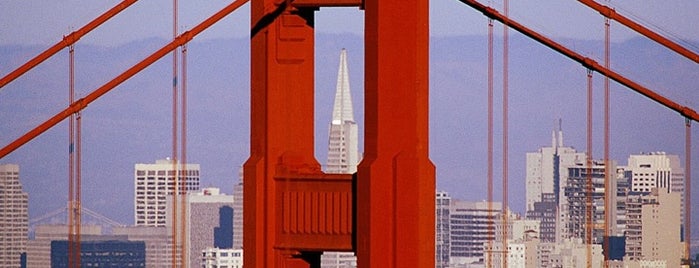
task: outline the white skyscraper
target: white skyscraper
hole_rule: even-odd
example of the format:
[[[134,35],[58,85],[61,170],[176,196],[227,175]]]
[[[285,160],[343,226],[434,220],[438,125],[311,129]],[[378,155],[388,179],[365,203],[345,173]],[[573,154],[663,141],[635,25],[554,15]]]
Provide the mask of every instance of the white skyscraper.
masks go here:
[[[563,141],[563,135],[560,120],[557,131],[552,131],[552,145],[549,147],[541,147],[538,152],[526,153],[526,211],[534,211],[534,202],[541,202],[543,194],[548,193],[553,193],[558,204],[565,182],[561,180],[567,176],[567,167],[574,166],[576,162],[584,162],[586,158],[585,153],[579,153],[572,147],[565,147]]]
[[[162,160],[157,160],[155,164],[135,164],[134,177],[134,191],[135,195],[134,204],[134,222],[136,226],[141,226],[166,227],[166,197],[173,194],[173,187],[175,183],[175,169],[180,169],[182,165],[173,166],[173,160],[167,159]],[[178,188],[184,185],[186,191],[192,191],[199,190],[200,177],[200,168],[199,164],[186,164],[180,181]]]
[[[354,120],[352,103],[350,91],[346,49],[342,49],[340,55],[340,59],[334,103],[332,120],[330,125],[327,164],[325,170],[326,173],[342,174],[354,174],[357,170],[357,165],[359,161],[358,142],[358,126]],[[322,267],[328,268],[333,267],[356,267],[356,258],[353,253],[327,252],[322,255],[321,259]]]
[[[0,165],[0,267],[20,267],[21,254],[27,252],[28,234],[28,194],[23,191],[19,178],[19,166],[15,164]]]
[[[352,102],[350,92],[349,77],[347,63],[347,54],[345,49],[341,49],[339,68],[338,70],[336,92],[334,101],[332,121],[330,125],[327,163],[325,171],[327,173],[351,174],[356,172],[357,165],[359,161],[358,142],[358,126],[354,120]]]

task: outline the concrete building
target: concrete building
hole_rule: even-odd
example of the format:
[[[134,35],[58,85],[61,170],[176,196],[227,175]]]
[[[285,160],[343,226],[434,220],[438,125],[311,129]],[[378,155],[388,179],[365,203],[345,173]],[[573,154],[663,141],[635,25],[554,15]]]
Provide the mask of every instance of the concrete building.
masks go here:
[[[598,244],[591,245],[583,243],[582,239],[576,238],[571,239],[567,239],[554,245],[546,257],[541,257],[541,259],[547,259],[548,264],[545,266],[539,266],[539,267],[562,268],[586,268],[590,267],[595,268],[600,268],[604,267],[604,257],[602,251],[602,246]]]
[[[683,256],[683,247],[681,242],[680,227],[680,216],[677,210],[680,206],[680,193],[668,193],[662,190],[654,190],[649,193],[631,195],[627,204],[628,208],[627,215],[629,220],[626,243],[626,255],[625,260],[636,261],[644,260],[647,261],[664,261],[668,267],[680,267],[680,260]]]
[[[450,210],[451,198],[447,192],[440,191],[436,193],[435,224],[435,268],[444,268],[449,267],[450,245]]]
[[[548,242],[552,243],[556,241],[556,225],[558,212],[558,207],[556,204],[554,193],[544,193],[542,196],[542,201],[534,203],[534,210],[527,212],[526,219],[535,220],[539,222],[539,239],[543,242]]]
[[[234,214],[233,207],[234,201],[233,196],[222,194],[218,188],[205,188],[200,191],[192,192],[188,193],[185,197],[186,211],[186,230],[184,236],[184,244],[187,250],[186,262],[192,267],[196,267],[200,265],[200,260],[201,252],[208,247],[212,247],[225,249],[229,249],[233,247],[233,220]],[[168,195],[167,202],[167,227],[170,233],[172,231],[172,198]],[[181,214],[178,213],[178,219],[181,219]]]
[[[210,268],[243,268],[243,249],[223,249],[207,247],[198,255],[203,257],[201,257],[201,264],[195,267]]]
[[[126,227],[116,227],[111,230],[113,235],[126,237],[128,241],[141,241],[145,244],[146,267],[153,268],[166,268],[171,267],[172,249],[172,244],[170,240],[170,234],[166,227],[131,226]]]
[[[552,193],[556,198],[558,204],[559,192],[562,185],[561,179],[567,175],[566,167],[573,166],[577,162],[584,161],[586,157],[584,153],[579,153],[572,147],[564,146],[563,139],[563,133],[560,120],[558,120],[558,130],[552,131],[552,142],[550,147],[542,147],[536,152],[531,152],[526,154],[526,212],[534,210],[534,203],[542,201],[543,194],[548,193]]]
[[[51,241],[66,240],[68,239],[68,225],[40,225],[36,227],[34,239],[28,241],[27,258],[27,267],[38,268],[51,268]],[[101,227],[96,225],[81,225],[81,235],[91,236],[92,235],[100,235],[102,231]]]
[[[627,169],[630,174],[630,180],[629,184],[632,192],[650,193],[654,188],[658,188],[666,192],[676,192],[680,194],[680,207],[679,212],[682,223],[684,224],[684,209],[685,181],[684,168],[681,166],[679,156],[668,154],[664,152],[652,152],[633,155],[629,156]]]
[[[242,249],[243,245],[244,232],[243,231],[243,200],[244,196],[243,191],[243,179],[242,170],[241,168],[240,177],[240,182],[233,186],[233,211],[234,215],[233,222],[233,249]]]
[[[135,164],[134,175],[134,224],[137,226],[145,226],[162,227],[166,225],[166,197],[174,194],[175,180],[179,178],[178,188],[181,193],[192,191],[199,190],[200,176],[200,168],[199,164],[187,164],[177,177],[175,169],[182,169],[182,166],[173,162],[170,158],[162,160],[158,160],[153,164]]]
[[[347,52],[344,48],[341,50],[337,78],[336,91],[334,101],[332,118],[329,129],[329,136],[327,162],[324,173],[345,174],[352,174],[356,172],[359,161],[358,141],[358,126],[354,120],[352,100],[350,92],[349,75],[347,60]],[[321,266],[326,268],[337,267],[356,267],[356,258],[352,252],[325,252],[321,257]]]
[[[489,204],[487,201],[475,202],[471,202],[456,200],[452,199],[449,213],[450,219],[450,267],[455,266],[462,266],[475,263],[483,263],[484,259],[484,250],[486,243],[495,239],[495,222],[502,209],[502,203],[498,202],[493,202]]]
[[[23,190],[19,175],[19,165],[13,164],[4,164],[0,166],[0,267],[20,267],[23,254],[26,254],[28,239],[28,194]]]
[[[616,186],[616,182],[607,183],[605,177],[609,175],[609,180],[616,179],[616,174],[617,170],[615,161],[610,161],[609,166],[611,172],[605,174],[606,166],[602,161],[593,161],[592,166],[588,167],[584,162],[579,162],[573,167],[568,167],[568,174],[566,177],[566,186],[564,187],[565,201],[566,206],[561,212],[564,231],[568,238],[579,238],[584,239],[587,234],[587,230],[588,212],[592,217],[589,222],[593,227],[593,243],[598,244],[602,244],[605,233],[605,227],[608,231],[607,234],[614,235],[617,233],[617,225],[616,212],[617,204],[616,199],[617,193]],[[605,201],[609,204],[608,209],[610,210],[605,221]],[[593,201],[588,208],[588,201]],[[592,172],[588,175],[588,170]],[[592,209],[589,213],[587,209]]]

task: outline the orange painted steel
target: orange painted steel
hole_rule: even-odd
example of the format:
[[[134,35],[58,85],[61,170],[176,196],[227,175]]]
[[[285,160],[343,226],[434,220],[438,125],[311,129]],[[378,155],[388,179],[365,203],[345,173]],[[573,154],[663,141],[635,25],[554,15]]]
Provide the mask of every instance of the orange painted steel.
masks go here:
[[[98,27],[122,11],[130,6],[139,0],[124,0],[81,28],[66,36],[60,41],[41,53],[10,73],[0,79],[0,89],[33,68],[63,49],[73,44],[89,32]]]
[[[694,121],[699,121],[699,114],[694,110],[688,107],[679,104],[633,81],[610,69],[603,66],[592,59],[584,56],[544,36],[501,14],[492,8],[473,0],[458,0],[461,2],[481,12],[488,17],[506,24],[522,34],[556,51],[588,68],[600,73],[636,92]]]
[[[250,156],[244,165],[244,186],[246,190],[244,204],[244,246],[245,250],[244,267],[319,267],[321,251],[353,251],[354,209],[353,181],[352,175],[324,174],[314,154],[314,11],[325,4],[334,5],[328,1],[304,1],[298,5],[295,1],[253,0],[251,8],[251,125]]]
[[[358,168],[357,183],[356,253],[359,268],[378,267],[396,268],[401,267],[434,267],[435,236],[435,169],[428,156],[429,149],[428,88],[428,47],[429,39],[428,0],[365,0],[365,136],[364,157]]]
[[[599,12],[606,17],[615,20],[624,25],[639,33],[664,46],[689,59],[699,64],[699,55],[684,47],[664,37],[626,17],[617,13],[614,9],[598,3],[593,0],[577,0],[581,3]]]
[[[197,35],[235,10],[247,2],[249,0],[237,0],[227,6],[190,30],[183,33],[169,43],[113,79],[90,93],[84,97],[74,102],[63,110],[7,145],[0,150],[0,159],[12,152],[70,116],[70,115],[80,111],[88,105],[114,88],[161,58],[174,49],[189,41]]]

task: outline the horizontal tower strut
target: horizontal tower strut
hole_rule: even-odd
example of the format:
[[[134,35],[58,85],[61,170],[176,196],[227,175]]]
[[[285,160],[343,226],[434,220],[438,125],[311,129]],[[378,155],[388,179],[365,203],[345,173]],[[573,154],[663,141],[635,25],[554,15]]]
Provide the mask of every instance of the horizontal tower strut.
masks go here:
[[[581,3],[597,11],[607,18],[615,20],[620,23],[643,35],[660,44],[689,59],[699,64],[699,55],[684,47],[666,38],[622,15],[615,12],[615,10],[604,5],[598,3],[593,0],[577,0]]]
[[[21,66],[0,79],[0,88],[3,87],[52,56],[63,49],[73,44],[85,35],[133,4],[139,0],[125,0],[112,8],[90,22],[81,28],[62,38],[63,39],[49,48],[33,58]]]
[[[0,151],[0,160],[7,155],[28,142],[54,126],[71,115],[83,109],[88,105],[114,88],[166,55],[174,49],[188,42],[200,33],[226,16],[244,4],[249,0],[236,0],[190,30],[183,33],[178,36],[172,41],[138,63],[125,71],[113,79],[84,97],[72,103],[66,108],[35,128],[26,133],[22,136],[4,147]]]
[[[501,14],[492,8],[473,0],[458,0],[463,3],[481,12],[486,16],[502,23],[554,50],[592,70],[596,71],[650,99],[657,102],[666,107],[681,114],[681,115],[694,121],[699,121],[699,114],[694,110],[689,107],[683,106],[611,70],[598,63],[592,59],[584,56],[544,36]]]

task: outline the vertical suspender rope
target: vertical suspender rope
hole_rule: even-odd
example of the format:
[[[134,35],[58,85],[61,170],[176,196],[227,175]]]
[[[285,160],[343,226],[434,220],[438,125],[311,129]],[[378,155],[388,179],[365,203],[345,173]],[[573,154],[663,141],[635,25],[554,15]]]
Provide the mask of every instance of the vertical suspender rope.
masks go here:
[[[183,198],[181,204],[181,226],[180,235],[182,243],[181,245],[182,251],[182,267],[187,267],[186,262],[188,251],[186,236],[188,223],[187,225],[187,192],[189,172],[187,168],[186,147],[186,122],[187,108],[186,95],[187,93],[186,88],[187,84],[186,75],[186,61],[187,45],[186,43],[182,46],[181,57],[182,61],[181,70],[182,74],[181,95],[181,149],[181,165],[180,172],[182,179],[182,186],[181,186]]]
[[[587,266],[588,268],[592,267],[592,254],[593,232],[594,231],[593,224],[593,208],[592,204],[593,200],[592,193],[593,195],[592,170],[593,172],[592,141],[593,105],[592,70],[588,69],[587,72],[587,145],[586,168],[586,187],[585,194],[586,198],[585,205],[585,242],[587,245]]]
[[[611,207],[617,205],[611,203],[616,192],[610,192],[616,182],[613,176],[615,174],[615,170],[611,170],[610,155],[610,81],[609,77],[605,76],[604,83],[604,167],[605,165],[604,174],[604,222],[604,245],[609,249],[609,236],[612,235],[610,228],[616,224],[616,222],[610,222],[613,218]],[[610,69],[610,19],[605,17],[604,21],[605,33],[604,62],[605,68]],[[608,267],[607,259],[609,261],[609,250],[604,250],[604,267]]]
[[[487,174],[487,186],[488,226],[488,230],[494,230],[493,222],[494,218],[492,205],[493,201],[493,120],[493,95],[494,90],[493,83],[493,19],[488,19],[488,79],[488,109],[487,114],[488,126],[488,134],[487,141],[488,145],[487,163],[488,161]],[[488,239],[487,253],[486,260],[487,260],[486,267],[488,268],[492,268],[492,253],[494,236]]]
[[[69,154],[68,202],[67,206],[68,222],[68,267],[73,268],[78,266],[75,263],[75,226],[74,199],[75,195],[74,191],[75,187],[75,155],[74,151],[75,141],[75,115],[71,114],[69,118]],[[74,46],[70,44],[69,49],[69,104],[73,104],[75,95],[74,94]]]
[[[503,101],[502,105],[503,119],[503,130],[502,159],[502,233],[502,267],[508,267],[507,257],[508,255],[508,206],[509,208],[508,199],[509,190],[508,183],[508,175],[509,169],[508,165],[509,143],[508,131],[509,125],[508,119],[509,95],[509,84],[508,80],[509,68],[509,60],[508,56],[509,52],[509,30],[507,24],[503,24]],[[504,11],[506,19],[509,17],[509,4],[508,0],[504,0]]]
[[[172,79],[172,174],[173,183],[172,192],[172,231],[172,249],[171,262],[173,268],[178,267],[178,256],[181,257],[179,253],[179,243],[183,241],[178,241],[178,207],[179,185],[181,182],[179,181],[178,162],[178,102],[177,63],[177,47],[172,52],[173,63],[172,74],[173,78]],[[177,0],[173,0],[173,40],[177,35],[177,15],[178,13],[177,8],[178,4]]]

